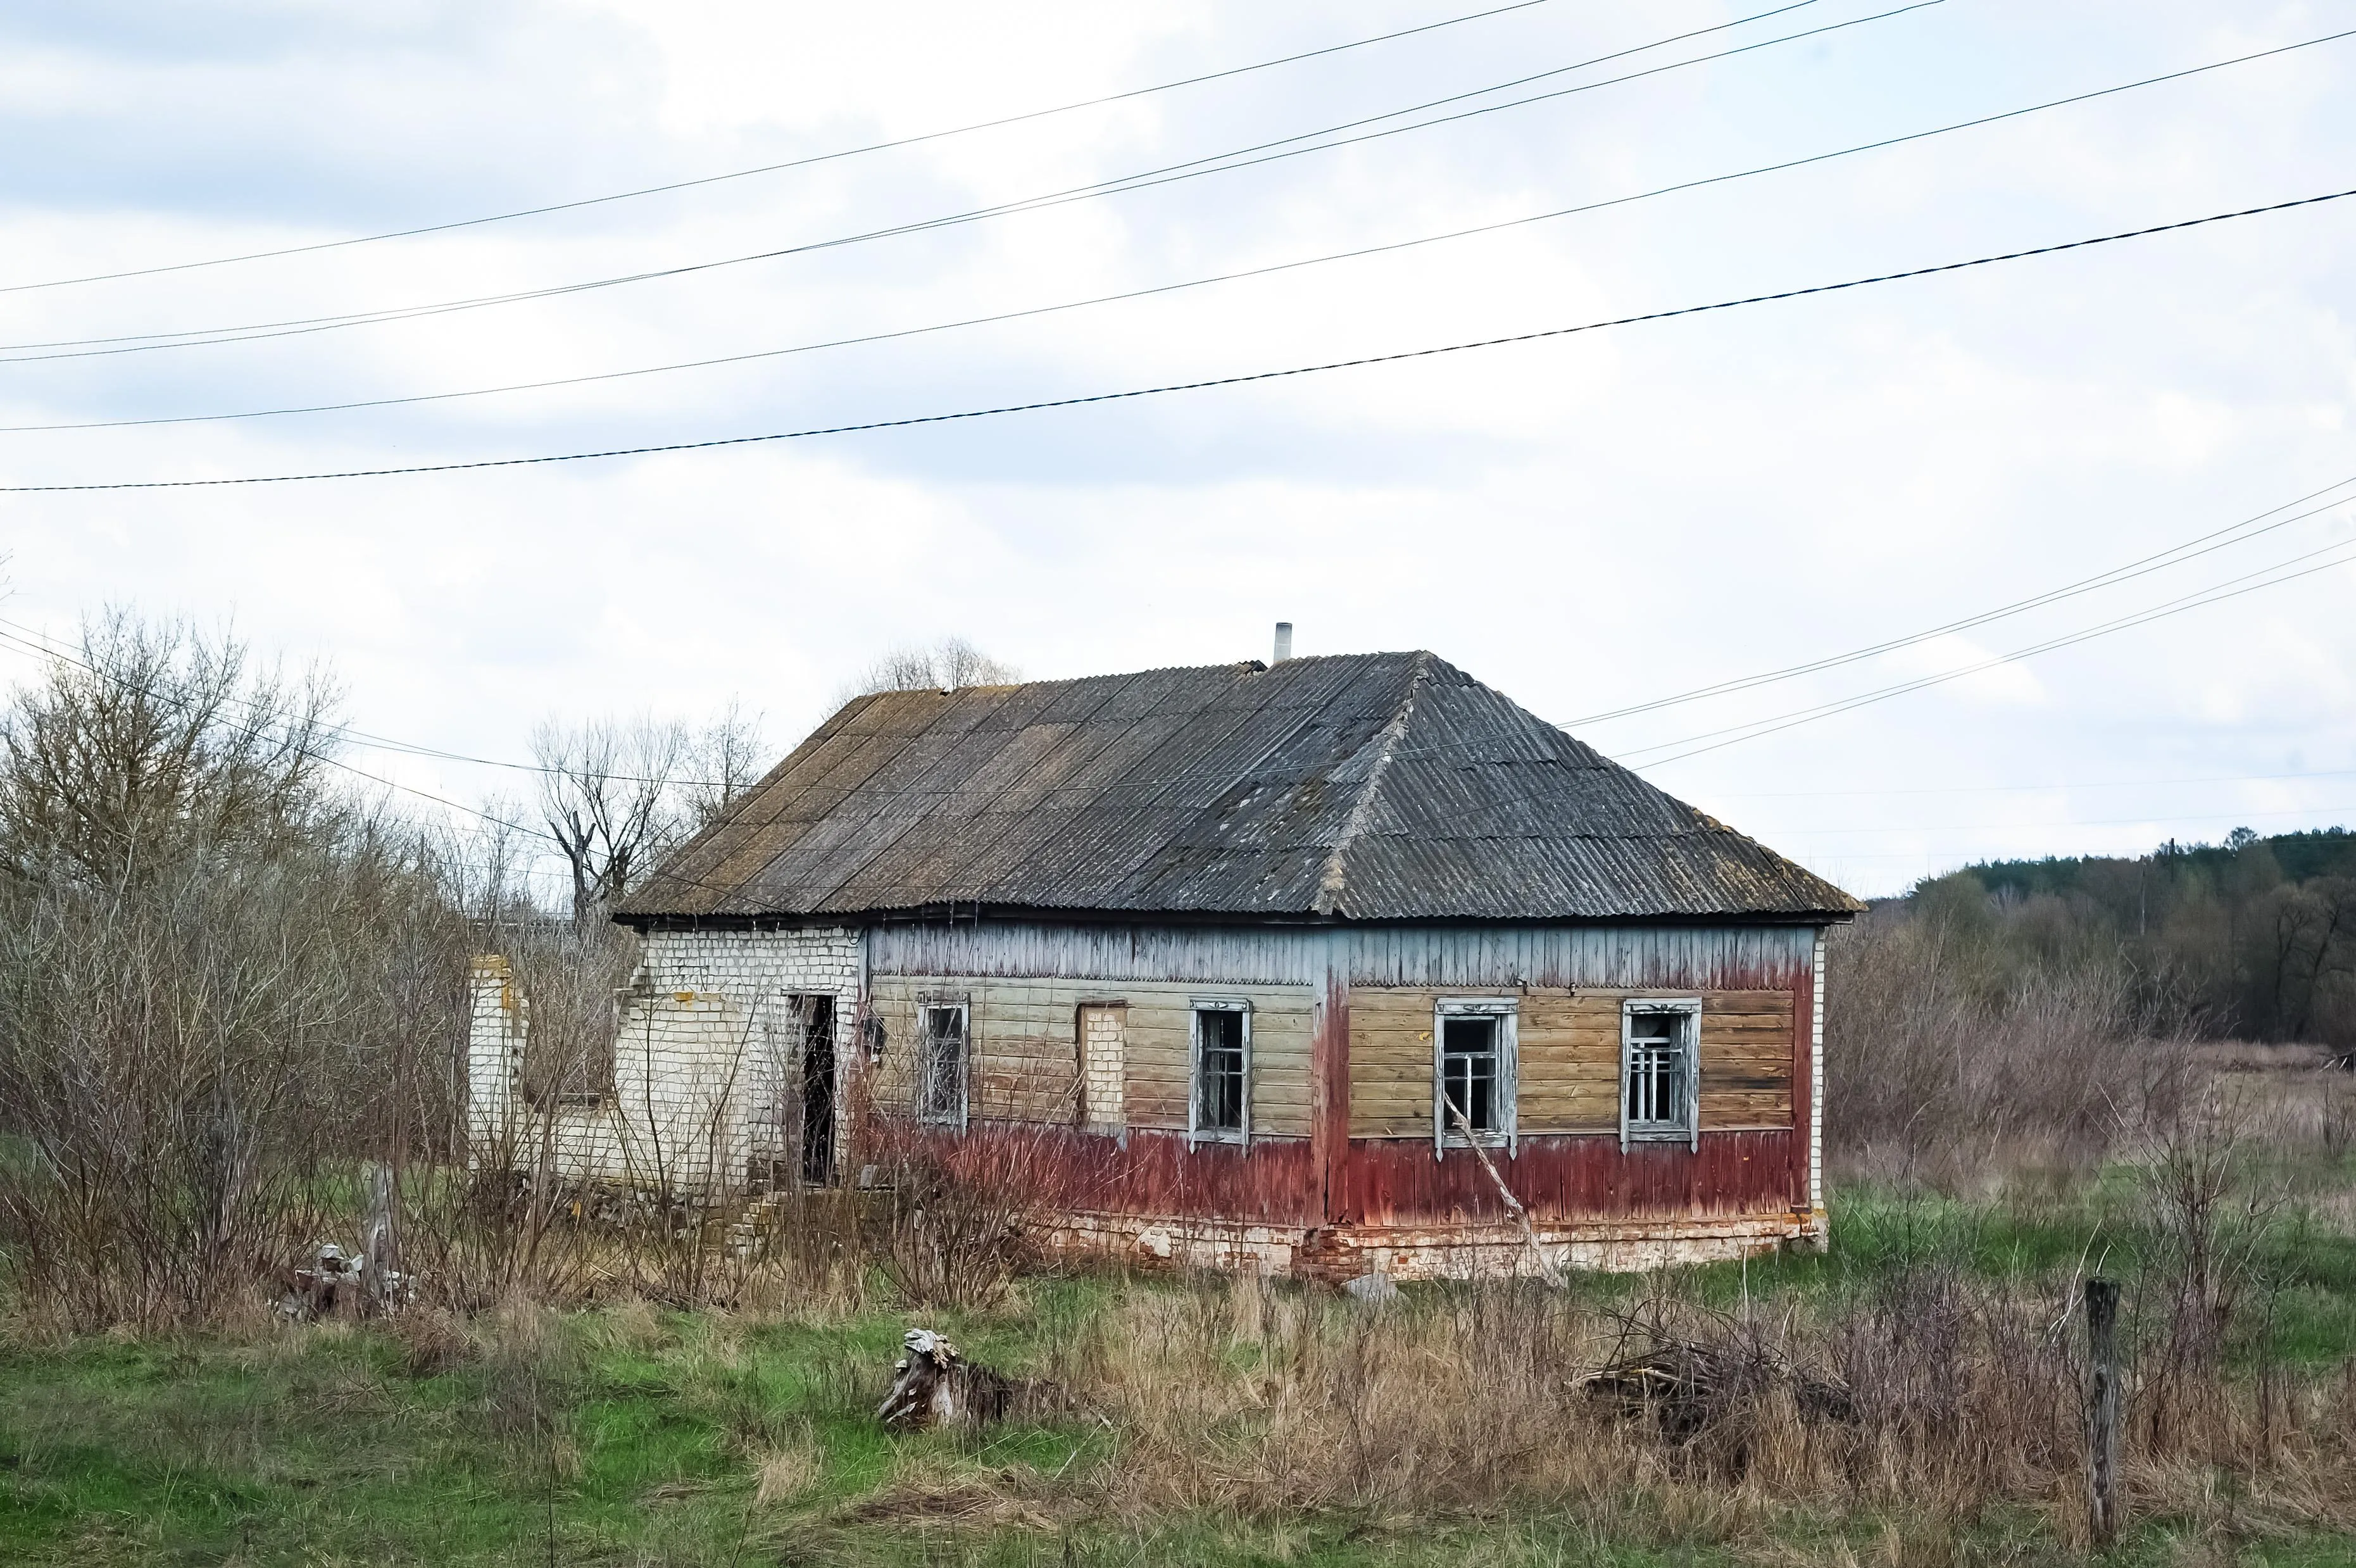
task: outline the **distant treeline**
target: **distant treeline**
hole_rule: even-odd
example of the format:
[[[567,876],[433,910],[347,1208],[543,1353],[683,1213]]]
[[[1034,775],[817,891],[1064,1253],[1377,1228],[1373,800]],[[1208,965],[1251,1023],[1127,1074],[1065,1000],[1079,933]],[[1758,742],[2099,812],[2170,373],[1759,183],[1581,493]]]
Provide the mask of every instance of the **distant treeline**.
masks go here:
[[[2199,1036],[2356,1046],[2356,834],[2341,828],[2266,836],[2241,827],[2220,844],[2169,843],[2141,858],[2079,857],[1982,863],[1921,884],[1886,914],[1931,925],[1975,955],[1979,974],[1998,986],[2030,972],[2121,968],[2149,1015],[2177,1031]]]

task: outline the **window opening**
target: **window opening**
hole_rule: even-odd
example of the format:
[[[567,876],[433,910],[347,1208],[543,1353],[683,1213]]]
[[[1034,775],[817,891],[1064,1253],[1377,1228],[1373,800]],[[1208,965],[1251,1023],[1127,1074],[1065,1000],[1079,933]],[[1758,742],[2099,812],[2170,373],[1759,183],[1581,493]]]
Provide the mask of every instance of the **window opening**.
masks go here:
[[[1462,1147],[1471,1139],[1515,1146],[1515,1088],[1517,1002],[1510,997],[1441,998],[1435,1004],[1433,1042],[1433,1134],[1436,1157],[1451,1144]]]
[[[963,1127],[967,1118],[969,1016],[965,1002],[927,1000],[920,1004],[917,1112],[920,1121]]]
[[[1497,1132],[1498,1020],[1493,1016],[1460,1016],[1442,1019],[1442,1088],[1450,1108],[1448,1119],[1451,1129],[1460,1132],[1467,1125],[1476,1133]]]
[[[1195,1138],[1243,1142],[1248,1139],[1249,1093],[1249,1011],[1242,1003],[1196,1003],[1194,1014],[1195,1068],[1191,1131]]]
[[[1622,1141],[1682,1139],[1691,1144],[1697,1142],[1696,1039],[1699,1004],[1629,1003],[1623,1014]]]

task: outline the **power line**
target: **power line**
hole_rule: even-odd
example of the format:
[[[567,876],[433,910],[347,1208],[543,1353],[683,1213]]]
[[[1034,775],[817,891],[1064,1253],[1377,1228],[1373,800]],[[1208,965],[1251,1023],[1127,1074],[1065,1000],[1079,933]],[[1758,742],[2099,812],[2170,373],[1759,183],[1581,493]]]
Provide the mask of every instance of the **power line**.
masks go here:
[[[1515,3],[1379,35],[1154,85],[959,126],[714,175],[478,217],[331,241],[188,262],[0,286],[0,294],[25,292],[228,265],[419,236],[560,212],[788,170],[1023,123],[1247,74],[1531,8],[1550,0],[1515,0]]]
[[[1669,696],[1561,722],[1564,728],[1601,723],[1781,682],[1856,662],[2147,575],[2255,538],[2348,504],[2347,497],[2260,527],[2254,526],[2274,514],[2356,483],[2355,475],[2287,503],[2158,553],[2047,592],[1930,628],[1797,665],[1708,685]]]
[[[0,493],[58,493],[225,487],[496,469],[723,448],[957,422],[1226,387],[1441,356],[1854,289],[2066,252],[2344,199],[2356,194],[2354,188],[2033,248],[1839,282],[1531,332],[1284,369],[986,408],[757,435],[550,455],[359,469],[210,478],[0,486]]]
[[[1765,830],[1784,837],[1869,834],[1882,835],[1921,832],[1984,832],[2106,825],[2163,824],[2208,822],[2217,820],[2256,821],[2356,812],[2356,805],[2265,811],[2222,809],[2211,811],[2168,816],[2150,815],[2108,819],[2064,819],[2044,822],[2006,822],[1969,824],[1925,824],[1879,827],[1807,828],[1780,828]]]
[[[2295,580],[2355,562],[2356,553],[2247,586],[2231,587],[2320,553],[2352,548],[2343,543],[2328,546],[2179,598],[2079,632],[2068,634],[1959,670],[1915,680],[1778,716],[1635,749],[1622,755],[1633,756],[1687,746],[1695,741],[1714,741],[1641,764],[1629,764],[1641,771],[1772,734],[2062,648]]]
[[[1880,789],[1713,792],[1712,799],[1731,800],[1877,798],[1903,795],[1931,795],[2008,792],[2058,792],[2077,789],[2127,788],[2156,788],[2190,784],[2229,783],[2356,777],[2356,768],[2236,776],[2203,776],[2188,778],[2051,783],[1931,787]]]
[[[543,390],[739,363],[948,331],[1148,297],[1474,237],[1879,150],[2198,75],[2345,37],[2334,35],[1819,154],[1667,185],[1640,192],[1424,236],[1102,295],[909,328],[673,363],[478,389],[230,413],[0,427],[0,434],[112,428],[220,421],[348,411]]]
[[[1880,20],[1944,3],[1941,0],[1913,0],[1890,10],[1615,77],[1302,148],[1290,145],[1481,96],[1781,13],[1771,11],[1414,106],[1127,176],[933,218],[743,255],[556,285],[421,305],[240,326],[136,333],[112,337],[0,345],[1,363],[22,363],[125,354],[317,333],[391,321],[404,321],[680,276],[952,227],[1158,187],[1429,128],[1638,80]],[[50,353],[17,352],[37,348],[67,350]]]

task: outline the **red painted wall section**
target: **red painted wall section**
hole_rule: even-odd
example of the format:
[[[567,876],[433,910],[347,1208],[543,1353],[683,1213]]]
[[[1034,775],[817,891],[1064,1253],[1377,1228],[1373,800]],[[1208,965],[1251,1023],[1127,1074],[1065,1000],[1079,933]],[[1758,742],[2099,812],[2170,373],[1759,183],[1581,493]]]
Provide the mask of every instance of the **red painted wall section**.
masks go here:
[[[1347,1223],[1381,1226],[1508,1219],[1493,1182],[1469,1150],[1452,1149],[1437,1160],[1429,1142],[1365,1139],[1351,1143],[1338,1192],[1329,1194],[1313,1144],[1300,1139],[1186,1148],[1183,1134],[1131,1131],[1126,1142],[1064,1128],[978,1124],[963,1137],[939,1133],[936,1146],[952,1169],[981,1180],[1012,1177],[1044,1204],[1067,1210],[1203,1219],[1313,1228],[1328,1223],[1328,1206],[1340,1208]],[[1543,1222],[1633,1218],[1703,1218],[1783,1213],[1805,1205],[1804,1165],[1792,1152],[1804,1134],[1774,1131],[1704,1134],[1698,1152],[1671,1143],[1638,1144],[1622,1155],[1613,1135],[1525,1137],[1517,1158],[1493,1150],[1492,1160],[1535,1220]]]
[[[1314,1228],[1323,1222],[1323,1184],[1309,1140],[1258,1140],[1248,1147],[1206,1143],[1188,1151],[1184,1133],[1132,1130],[1122,1139],[1061,1127],[1011,1123],[976,1123],[966,1134],[928,1135],[951,1170],[980,1181],[1011,1179],[1050,1207],[1074,1211],[1198,1218]]]
[[[1794,1130],[1790,1141],[1791,1176],[1794,1208],[1809,1208],[1811,1151],[1809,1138],[1815,1086],[1813,1077],[1813,1027],[1815,1009],[1815,980],[1813,963],[1802,969],[1794,983],[1794,1039],[1793,1104]]]
[[[1517,1158],[1491,1151],[1498,1173],[1537,1221],[1627,1218],[1708,1217],[1780,1213],[1804,1205],[1804,1173],[1795,1181],[1792,1145],[1804,1135],[1778,1131],[1704,1133],[1697,1152],[1677,1143],[1636,1144],[1622,1155],[1616,1135],[1524,1137]],[[1376,1226],[1510,1219],[1492,1180],[1470,1150],[1452,1149],[1438,1159],[1430,1142],[1383,1140],[1354,1144],[1346,1203],[1355,1222]]]
[[[1317,1206],[1321,1224],[1348,1223],[1351,1215],[1345,1200],[1353,1145],[1349,1133],[1351,1112],[1350,1094],[1349,991],[1345,972],[1336,971],[1328,974],[1317,1012],[1316,1034],[1312,1045],[1312,1153]]]

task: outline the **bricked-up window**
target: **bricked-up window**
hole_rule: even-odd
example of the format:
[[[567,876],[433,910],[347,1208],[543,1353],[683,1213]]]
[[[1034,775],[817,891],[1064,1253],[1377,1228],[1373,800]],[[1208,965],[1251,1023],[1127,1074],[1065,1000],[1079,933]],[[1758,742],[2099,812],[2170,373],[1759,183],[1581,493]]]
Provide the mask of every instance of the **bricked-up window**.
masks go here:
[[[1622,1123],[1622,1147],[1633,1141],[1680,1141],[1697,1147],[1697,1039],[1700,1003],[1687,1000],[1633,999],[1623,1004]]]
[[[1433,1022],[1433,1130],[1436,1151],[1467,1144],[1468,1135],[1482,1142],[1512,1144],[1515,1137],[1517,1003],[1511,997],[1440,998],[1435,1004]]]
[[[921,1121],[963,1128],[967,1122],[969,1049],[968,1004],[965,997],[927,996],[920,1000],[918,1015],[916,1112]]]
[[[1250,1010],[1247,1001],[1225,999],[1196,999],[1193,1004],[1193,1089],[1190,1115],[1190,1138],[1194,1141],[1248,1142],[1249,1133],[1250,1094]]]

